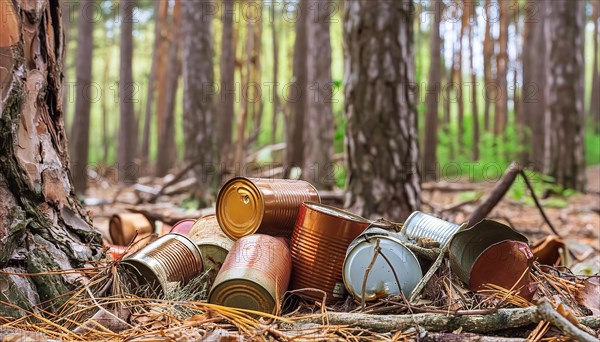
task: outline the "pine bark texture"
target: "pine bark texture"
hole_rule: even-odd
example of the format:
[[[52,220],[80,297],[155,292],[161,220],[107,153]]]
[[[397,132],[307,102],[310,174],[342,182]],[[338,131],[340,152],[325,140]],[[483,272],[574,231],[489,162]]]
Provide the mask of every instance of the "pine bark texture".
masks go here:
[[[288,108],[286,120],[286,149],[285,153],[286,175],[287,177],[292,167],[302,167],[304,164],[304,121],[307,91],[306,61],[307,57],[307,42],[308,0],[300,0],[298,7],[298,15],[295,28],[296,34],[293,52],[293,86],[288,87],[291,89],[287,99],[287,104]]]
[[[489,88],[492,84],[493,80],[492,66],[494,51],[494,47],[491,35],[490,5],[491,6],[490,0],[485,0],[484,8],[485,14],[485,31],[483,47],[484,78],[484,86],[485,90],[484,103],[484,129],[487,133],[491,131],[491,105]]]
[[[226,166],[232,161],[232,123],[234,119],[234,112],[235,92],[234,83],[235,61],[235,46],[233,36],[233,16],[234,0],[223,0],[223,28],[221,45],[220,78],[221,76],[220,100],[221,113],[219,117],[219,145],[221,149],[221,165]]]
[[[496,57],[497,71],[497,82],[496,87],[498,91],[495,103],[494,124],[494,134],[497,136],[503,136],[506,128],[508,113],[508,83],[507,77],[508,69],[508,33],[510,20],[509,1],[500,1],[499,6],[500,12],[500,28],[498,41],[499,45],[499,50]]]
[[[194,169],[197,179],[197,186],[195,190],[195,197],[206,203],[210,202],[215,195],[217,185],[213,167],[216,161],[211,158],[216,155],[215,144],[213,105],[212,91],[214,86],[213,57],[213,44],[211,30],[211,22],[212,16],[206,2],[196,1],[181,1],[183,40],[184,125],[185,145],[185,160],[189,163],[193,163],[197,165]]]
[[[600,34],[599,32],[600,10],[600,0],[592,0],[593,9],[592,18],[594,23],[593,40],[593,46],[594,50],[593,55],[593,66],[592,81],[590,107],[589,106],[590,115],[593,119],[595,124],[596,132],[600,133],[600,94],[600,86],[599,57],[598,55]]]
[[[53,311],[67,298],[50,301],[88,280],[80,274],[54,275],[27,277],[16,275],[22,273],[36,273],[87,266],[100,255],[101,239],[91,226],[88,215],[76,198],[72,184],[63,118],[62,85],[63,53],[64,46],[60,4],[56,1],[23,2],[21,7],[14,6],[12,1],[3,2],[0,11],[2,37],[0,41],[0,268],[0,303],[10,303],[29,311],[46,301],[41,307]],[[26,312],[0,304],[0,316],[22,317]]]
[[[546,44],[544,30],[547,2],[540,0],[531,0],[526,7],[525,24],[522,56],[523,70],[523,79],[521,112],[528,130],[525,134],[525,150],[524,163],[536,171],[543,171],[544,153],[544,93],[546,78],[546,69],[545,58],[539,54],[545,54]]]
[[[414,61],[411,1],[357,0],[345,3],[344,15],[345,73],[344,79],[345,91],[345,112],[347,119],[347,144],[349,179],[346,205],[365,217],[383,217],[393,220],[404,220],[413,211],[420,207],[420,177],[417,166],[418,159],[417,118],[414,91],[411,87],[414,81]]]
[[[306,64],[307,83],[309,91],[307,95],[304,137],[304,157],[303,178],[307,180],[320,189],[330,189],[335,182],[334,168],[332,164],[334,128],[334,121],[332,105],[333,95],[333,88],[331,71],[330,8],[335,5],[332,1],[310,0],[309,7],[307,29],[307,47],[308,54]]]
[[[443,9],[443,5],[442,1],[433,1],[431,10],[435,12],[435,20],[431,22],[430,53],[430,66],[428,80],[426,99],[426,104],[427,108],[425,122],[424,152],[423,157],[423,181],[437,180],[438,173],[437,156],[436,151],[438,142],[437,135],[439,116],[438,112],[440,95],[441,81],[441,40],[440,36],[441,14]]]
[[[135,85],[133,81],[132,63],[133,59],[133,11],[135,7],[135,0],[122,0],[119,5],[120,9],[121,30],[120,57],[119,103],[120,113],[119,140],[117,155],[119,174],[119,180],[126,182],[133,182],[138,176],[138,171],[134,161],[136,153],[137,129],[134,107],[134,103]]]
[[[89,143],[90,121],[92,69],[93,51],[94,40],[93,39],[94,21],[96,20],[93,15],[95,13],[96,7],[93,0],[82,0],[79,5],[78,35],[76,61],[76,83],[75,87],[77,92],[73,125],[72,131],[73,135],[70,142],[72,161],[71,169],[73,177],[73,184],[78,194],[85,194],[87,186],[87,170]]]
[[[548,15],[545,28],[545,32],[547,48],[546,53],[547,62],[546,69],[547,79],[545,91],[545,173],[554,177],[557,183],[583,192],[585,185],[584,136],[584,50],[584,1],[578,1],[554,0],[551,6],[546,7]]]

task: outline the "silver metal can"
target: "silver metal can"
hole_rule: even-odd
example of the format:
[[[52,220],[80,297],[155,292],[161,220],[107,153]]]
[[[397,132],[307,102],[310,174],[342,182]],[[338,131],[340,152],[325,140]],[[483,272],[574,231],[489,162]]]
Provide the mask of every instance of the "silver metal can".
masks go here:
[[[405,235],[410,239],[429,238],[439,242],[443,246],[457,233],[460,226],[450,222],[442,220],[436,217],[419,211],[415,211],[406,220],[401,231]]]

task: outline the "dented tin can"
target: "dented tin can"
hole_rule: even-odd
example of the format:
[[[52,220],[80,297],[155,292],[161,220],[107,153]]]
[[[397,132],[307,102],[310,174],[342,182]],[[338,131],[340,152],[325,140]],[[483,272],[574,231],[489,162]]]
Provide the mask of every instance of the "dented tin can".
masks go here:
[[[134,239],[138,235],[144,235],[153,233],[153,228],[152,224],[144,215],[137,213],[123,213],[121,214],[116,214],[112,216],[109,222],[109,230],[111,238],[113,244],[123,246],[128,246]]]
[[[204,271],[211,273],[208,278],[211,282],[215,279],[218,272],[222,266],[230,250],[232,249],[234,242],[224,233],[219,225],[215,215],[210,215],[197,220],[190,231],[188,237],[197,245],[201,252],[203,261]]]
[[[420,264],[416,256],[404,245],[401,235],[376,228],[371,228],[366,230],[349,245],[343,267],[343,279],[347,290],[355,299],[361,301],[363,297],[363,285],[365,286],[364,297],[365,301],[371,301],[402,293],[405,297],[409,296],[423,276]],[[375,250],[379,243],[379,252],[375,255]],[[366,269],[371,266],[370,271],[366,275]],[[371,264],[374,256],[376,260]]]
[[[247,235],[257,233],[275,236],[291,236],[300,206],[304,201],[320,202],[320,198],[316,189],[308,182],[297,180],[250,178],[238,177],[230,180],[222,187],[218,195],[216,207],[216,215],[219,223],[224,232],[231,238],[235,240]]]
[[[406,220],[401,231],[404,234],[409,238],[415,240],[419,238],[428,238],[439,242],[441,246],[445,245],[452,237],[453,235],[457,233],[460,226],[456,224],[440,219],[436,217],[419,211],[415,211]]]
[[[174,224],[170,231],[170,233],[177,233],[188,236],[196,220],[192,219],[183,219],[185,220],[181,220]]]
[[[138,285],[149,285],[151,289],[159,293],[165,293],[168,289],[170,283],[177,282],[185,284],[202,272],[203,268],[201,253],[197,246],[186,236],[176,233],[169,233],[159,238],[125,259],[120,264],[135,278]]]
[[[316,289],[320,291],[305,290],[301,293],[314,300],[323,300],[323,291],[326,295],[326,303],[329,304],[344,298],[345,292],[342,273],[344,261],[349,244],[363,232],[370,225],[369,221],[357,215],[336,208],[321,204],[308,202],[301,205],[298,218],[290,244],[293,267],[293,271],[291,283],[291,289]]]
[[[209,303],[238,308],[269,313],[275,313],[277,307],[288,287],[292,267],[290,252],[288,247],[284,240],[261,234],[255,234],[243,237],[236,241],[217,276],[208,296]]]
[[[534,257],[529,247],[527,238],[504,224],[490,220],[483,220],[472,227],[456,234],[450,242],[449,251],[449,258],[453,272],[474,291],[479,290],[486,282],[510,289],[516,284],[516,289],[521,289],[520,294],[525,297],[530,297],[532,291],[529,285],[531,281],[529,271],[533,264]]]

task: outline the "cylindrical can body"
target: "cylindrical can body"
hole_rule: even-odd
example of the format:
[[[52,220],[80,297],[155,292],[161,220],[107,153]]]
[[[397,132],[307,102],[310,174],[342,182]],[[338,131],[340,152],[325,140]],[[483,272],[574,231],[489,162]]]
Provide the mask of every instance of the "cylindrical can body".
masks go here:
[[[301,292],[310,298],[317,300],[323,300],[323,291],[326,295],[326,303],[332,303],[344,297],[345,291],[343,281],[342,270],[347,248],[351,242],[369,226],[369,221],[361,217],[336,208],[316,203],[304,203],[301,207],[290,245],[293,265],[293,272],[291,284],[292,289],[314,288],[321,291],[308,291]]]
[[[218,272],[222,266],[229,252],[233,248],[234,242],[222,230],[219,225],[215,215],[211,215],[198,219],[192,228],[188,236],[198,247],[202,254],[204,271],[210,272],[209,279],[214,280]]]
[[[170,233],[178,233],[187,236],[192,228],[196,220],[192,219],[186,219],[178,221],[172,228],[171,227]]]
[[[169,233],[159,238],[132,255],[123,260],[122,263],[137,279],[139,284],[148,284],[154,289],[160,292],[166,291],[168,283],[177,282],[184,284],[201,273],[203,268],[201,253],[196,245],[190,239],[183,235],[175,233]]]
[[[109,224],[109,230],[113,245],[128,246],[137,235],[148,234],[153,233],[153,228],[151,223],[144,215],[137,213],[124,213],[120,214],[116,214],[111,217]]]
[[[363,300],[363,284],[365,301],[371,301],[393,295],[399,295],[401,290],[404,296],[408,297],[421,279],[422,273],[417,257],[403,244],[399,234],[382,231],[377,228],[368,229],[353,241],[348,248],[343,268],[343,278],[347,291],[357,300]],[[375,256],[377,244],[380,251]],[[371,266],[370,271],[366,275],[366,269]],[[373,257],[375,261],[371,264]]]
[[[291,258],[289,248],[282,239],[260,234],[255,234],[243,237],[236,241],[231,251],[228,255],[209,293],[208,302],[226,306],[264,312],[273,313],[288,287],[291,271]]]
[[[305,201],[320,202],[320,198],[316,189],[308,182],[297,180],[250,178],[238,177],[230,180],[222,187],[217,198],[216,215],[219,223],[224,232],[231,238],[235,240],[244,236],[256,233],[269,235],[290,237],[297,217],[300,205]]]
[[[126,246],[122,246],[110,244],[106,245],[109,247],[109,252],[114,259],[118,259],[125,256],[130,255],[138,251],[145,246],[154,241],[158,238],[158,234],[146,234],[142,235],[139,235],[130,245]]]
[[[425,238],[429,238],[439,242],[442,246],[446,244],[458,230],[460,226],[456,224],[442,220],[434,216],[417,211],[415,211],[408,217],[403,226],[402,231],[408,238],[412,239]]]

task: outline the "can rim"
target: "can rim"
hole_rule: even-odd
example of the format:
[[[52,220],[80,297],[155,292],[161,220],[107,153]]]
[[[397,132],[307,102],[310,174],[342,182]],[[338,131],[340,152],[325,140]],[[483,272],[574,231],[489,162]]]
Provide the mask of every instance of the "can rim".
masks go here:
[[[234,177],[225,183],[221,188],[217,197],[216,211],[215,213],[219,225],[224,233],[234,241],[246,235],[255,233],[259,228],[264,216],[264,210],[265,204],[263,195],[251,178],[245,177]],[[223,202],[224,198],[231,189],[232,185],[237,182],[239,182],[248,187],[248,189],[254,196],[257,200],[256,204],[257,208],[256,212],[258,215],[248,223],[244,225],[239,225],[234,223],[229,219],[227,218],[226,211],[227,211]]]
[[[225,295],[228,296],[231,292],[232,288],[234,290],[239,287],[241,283],[247,284],[251,288],[258,290],[257,292],[263,295],[267,295],[264,297],[273,308],[272,312],[266,312],[269,313],[273,313],[277,307],[277,303],[275,299],[269,291],[265,287],[258,283],[247,279],[239,278],[233,278],[217,283],[211,287],[207,300],[209,303],[218,304],[214,303],[215,297],[218,293],[222,295],[223,290],[226,291]],[[250,310],[248,309],[242,309],[243,310]]]
[[[307,201],[302,204],[307,208],[328,216],[337,218],[342,219],[348,221],[355,221],[363,223],[371,223],[371,221],[365,218],[358,215],[342,209],[320,203]],[[337,215],[331,212],[341,213],[343,215]]]

